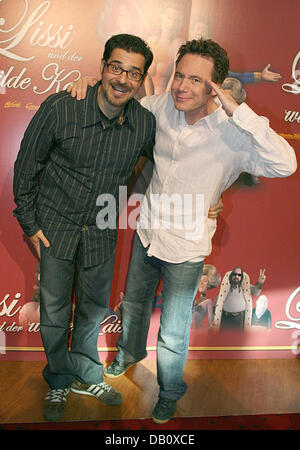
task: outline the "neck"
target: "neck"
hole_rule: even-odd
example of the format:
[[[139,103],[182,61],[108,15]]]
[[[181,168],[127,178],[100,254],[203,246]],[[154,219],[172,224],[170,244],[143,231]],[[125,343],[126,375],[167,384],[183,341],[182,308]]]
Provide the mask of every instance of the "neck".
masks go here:
[[[209,115],[213,112],[218,108],[218,105],[215,103],[213,99],[209,99],[207,103],[206,103],[200,108],[194,111],[185,112],[185,119],[188,125],[194,125],[196,122]]]
[[[120,115],[123,109],[123,106],[115,106],[109,103],[103,94],[103,92],[100,85],[98,89],[97,101],[99,107],[103,113],[108,119],[112,119],[115,117]]]

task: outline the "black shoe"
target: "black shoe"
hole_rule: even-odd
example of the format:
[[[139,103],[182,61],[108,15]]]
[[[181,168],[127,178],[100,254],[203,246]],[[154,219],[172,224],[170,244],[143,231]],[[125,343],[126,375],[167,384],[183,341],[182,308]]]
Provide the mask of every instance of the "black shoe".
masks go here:
[[[104,371],[104,375],[109,378],[116,378],[122,375],[131,367],[137,363],[133,363],[129,364],[126,366],[125,367],[120,365],[116,360],[114,360],[111,365],[105,368]]]
[[[167,422],[174,416],[176,409],[176,400],[172,400],[170,399],[160,397],[152,413],[152,418],[155,423],[159,424],[163,424]]]

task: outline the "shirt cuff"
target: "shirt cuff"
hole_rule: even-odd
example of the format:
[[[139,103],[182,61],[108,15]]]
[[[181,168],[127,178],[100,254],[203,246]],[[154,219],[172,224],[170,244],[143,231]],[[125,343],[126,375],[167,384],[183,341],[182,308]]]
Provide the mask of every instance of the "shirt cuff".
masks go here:
[[[259,82],[261,81],[262,76],[261,72],[254,72],[254,82],[258,83]]]
[[[233,113],[232,117],[235,123],[236,123],[241,126],[246,124],[250,121],[259,117],[246,103],[243,103],[237,107]]]

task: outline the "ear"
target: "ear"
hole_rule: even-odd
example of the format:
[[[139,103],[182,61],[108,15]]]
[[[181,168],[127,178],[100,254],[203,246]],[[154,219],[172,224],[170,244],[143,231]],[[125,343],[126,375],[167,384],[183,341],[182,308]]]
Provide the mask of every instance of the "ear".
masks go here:
[[[100,67],[101,73],[102,75],[105,65],[106,61],[102,58],[101,61],[101,66]]]
[[[141,85],[142,87],[145,81],[148,76],[148,72],[146,72],[143,77],[141,83]]]

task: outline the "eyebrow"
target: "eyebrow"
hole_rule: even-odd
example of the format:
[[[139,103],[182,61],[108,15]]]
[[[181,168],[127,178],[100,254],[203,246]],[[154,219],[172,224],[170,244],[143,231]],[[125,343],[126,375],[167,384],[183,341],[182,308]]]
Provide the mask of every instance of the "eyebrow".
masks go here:
[[[135,66],[131,66],[130,70],[136,70],[140,72],[141,73],[143,73],[140,67]],[[124,64],[121,61],[117,60],[113,60],[109,62],[109,64],[113,63],[121,65]]]
[[[188,78],[198,78],[199,80],[203,80],[203,78],[201,76],[197,75],[188,75]],[[175,74],[178,74],[186,76],[183,74],[183,73],[177,70],[176,69]]]

